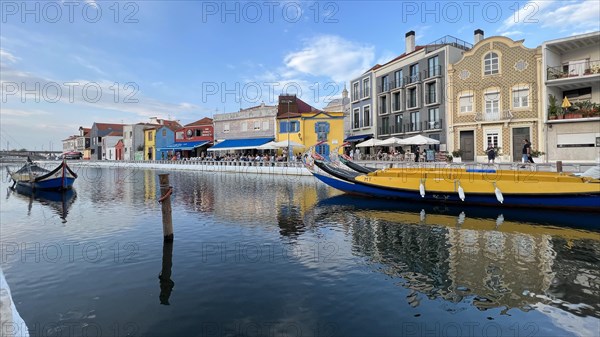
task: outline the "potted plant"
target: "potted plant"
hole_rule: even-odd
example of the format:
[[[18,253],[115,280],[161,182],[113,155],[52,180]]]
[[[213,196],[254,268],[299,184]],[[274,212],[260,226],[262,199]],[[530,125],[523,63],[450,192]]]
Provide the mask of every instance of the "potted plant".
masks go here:
[[[462,162],[461,158],[463,153],[461,149],[457,149],[457,150],[452,151],[452,161],[458,163]]]
[[[562,115],[562,110],[557,104],[557,100],[555,96],[553,95],[549,95],[549,108],[548,106],[549,119],[553,119],[558,118],[558,119],[562,119],[563,113]],[[555,118],[552,118],[551,117],[551,116],[555,116]]]

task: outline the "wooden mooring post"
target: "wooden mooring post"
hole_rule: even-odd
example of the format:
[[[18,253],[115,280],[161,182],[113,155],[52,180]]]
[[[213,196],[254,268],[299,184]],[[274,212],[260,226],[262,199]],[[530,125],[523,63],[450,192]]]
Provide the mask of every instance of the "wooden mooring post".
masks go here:
[[[159,174],[160,190],[161,196],[159,200],[162,205],[162,214],[163,232],[164,242],[172,242],[174,238],[173,229],[172,219],[171,196],[173,188],[169,183],[169,174]]]
[[[564,172],[563,171],[562,161],[556,161],[556,169],[558,173]]]

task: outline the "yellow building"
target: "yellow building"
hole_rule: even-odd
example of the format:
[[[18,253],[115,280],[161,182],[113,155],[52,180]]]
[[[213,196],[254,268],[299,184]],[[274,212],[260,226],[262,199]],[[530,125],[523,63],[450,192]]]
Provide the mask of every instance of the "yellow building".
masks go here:
[[[148,128],[144,130],[144,160],[155,160],[156,158],[155,137],[156,128]]]
[[[298,143],[304,145],[304,149],[296,148],[293,149],[294,155],[297,155],[309,147],[321,141],[327,141],[316,149],[317,153],[328,155],[331,149],[338,147],[343,143],[344,135],[344,115],[342,111],[338,112],[326,112],[315,109],[295,96],[280,96],[279,101],[277,118],[276,141],[288,141]]]
[[[500,161],[521,161],[523,139],[531,140],[532,150],[544,150],[544,143],[541,137],[542,119],[540,105],[541,48],[530,49],[525,47],[522,40],[516,42],[501,35],[483,39],[483,30],[475,31],[476,43],[472,49],[465,52],[460,60],[449,66],[448,73],[450,84],[447,89],[448,97],[448,151],[461,149],[463,161],[479,161],[488,162],[485,151],[489,144],[500,149]]]

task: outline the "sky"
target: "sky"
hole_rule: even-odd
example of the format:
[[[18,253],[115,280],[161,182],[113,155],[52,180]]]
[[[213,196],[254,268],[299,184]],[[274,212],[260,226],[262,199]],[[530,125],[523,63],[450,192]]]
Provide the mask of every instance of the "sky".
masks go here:
[[[276,104],[278,95],[286,93],[294,94],[315,107],[322,108],[332,99],[338,97],[349,80],[363,73],[376,63],[384,63],[405,51],[405,32],[415,30],[417,44],[426,44],[448,34],[471,43],[474,29],[483,29],[486,37],[501,35],[517,40],[524,39],[525,47],[534,48],[546,41],[600,30],[600,0],[566,1],[498,1],[494,2],[404,1],[186,1],[1,1],[0,9],[0,149],[62,150],[61,140],[78,133],[79,126],[91,127],[94,122],[123,123],[145,122],[154,117],[178,120],[185,124],[219,113],[236,111],[261,104]]]

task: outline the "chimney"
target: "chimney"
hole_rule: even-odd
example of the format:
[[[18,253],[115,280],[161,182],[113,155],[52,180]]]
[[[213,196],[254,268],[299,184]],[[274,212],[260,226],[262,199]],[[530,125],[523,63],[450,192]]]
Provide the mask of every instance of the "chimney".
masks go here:
[[[159,124],[158,119],[157,121],[157,117],[150,117],[150,123],[153,124]]]
[[[415,33],[414,31],[410,31],[406,33],[405,38],[405,53],[407,54],[413,52],[415,49]]]
[[[474,44],[478,44],[477,43],[484,39],[484,31],[480,29],[478,29],[474,31]]]

